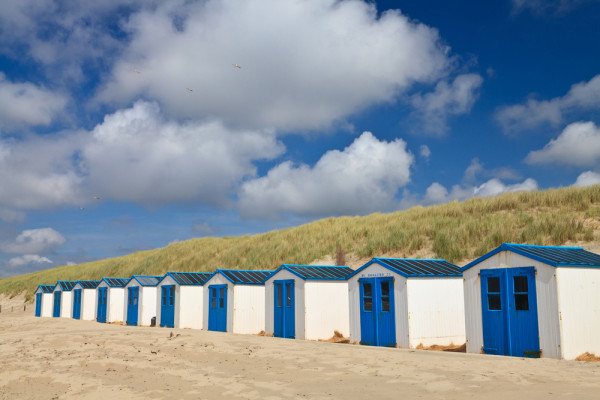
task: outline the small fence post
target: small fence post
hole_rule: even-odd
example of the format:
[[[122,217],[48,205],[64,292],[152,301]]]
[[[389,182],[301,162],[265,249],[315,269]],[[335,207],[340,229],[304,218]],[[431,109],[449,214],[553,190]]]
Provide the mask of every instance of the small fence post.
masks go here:
[[[24,304],[24,311],[26,311],[26,304]]]
[[[0,314],[1,312],[2,306],[0,304]]]

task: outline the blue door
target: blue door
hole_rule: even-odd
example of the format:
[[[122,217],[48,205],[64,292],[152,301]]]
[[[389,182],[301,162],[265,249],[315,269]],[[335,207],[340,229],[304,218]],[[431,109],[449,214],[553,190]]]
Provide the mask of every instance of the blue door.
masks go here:
[[[227,285],[211,285],[209,288],[209,323],[208,330],[215,331],[226,332],[227,324]]]
[[[294,280],[276,280],[274,283],[274,337],[291,338],[295,338],[295,292],[294,290],[295,284]]]
[[[392,277],[383,277],[381,278],[369,278],[359,279],[360,299],[361,344],[375,346],[388,346],[392,347],[396,346],[395,307],[394,309],[394,281]]]
[[[41,307],[42,297],[42,293],[37,293],[36,296],[36,304],[35,315],[36,317],[40,317],[41,315]]]
[[[173,328],[174,326],[175,295],[175,285],[165,285],[161,287],[161,317],[160,326],[163,327]]]
[[[54,294],[54,302],[53,317],[60,317],[61,300],[61,296],[62,292],[60,291],[55,291]]]
[[[138,309],[139,291],[139,287],[128,287],[128,298],[127,315],[126,324],[128,325],[137,326],[138,322]]]
[[[535,269],[531,267],[518,268],[490,269],[480,271],[482,299],[482,314],[483,336],[484,343],[483,352],[487,354],[507,355],[522,357],[540,357],[535,277]]]
[[[109,289],[105,287],[101,287],[97,289],[98,294],[97,307],[97,322],[105,323],[107,314],[107,289]]]
[[[81,300],[82,290],[80,289],[76,289],[78,290],[74,290],[73,295],[73,315],[72,315],[74,319],[80,319],[81,309]]]

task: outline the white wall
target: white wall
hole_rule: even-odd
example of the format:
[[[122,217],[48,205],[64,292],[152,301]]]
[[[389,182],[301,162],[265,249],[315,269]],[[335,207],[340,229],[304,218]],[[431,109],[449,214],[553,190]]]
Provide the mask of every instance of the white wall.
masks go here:
[[[81,317],[82,320],[88,320],[93,321],[96,319],[97,307],[97,293],[96,289],[83,289],[82,292]]]
[[[61,313],[60,317],[65,318],[72,318],[72,303],[73,295],[72,291],[62,291],[61,304]]]
[[[204,287],[202,286],[190,285],[177,285],[176,289],[175,327],[179,328],[202,329],[203,325],[203,301]]]
[[[465,317],[467,348],[468,353],[481,353],[483,344],[482,312],[481,305],[481,293],[479,271],[483,269],[524,267],[536,267],[536,291],[538,314],[538,323],[540,342],[543,357],[560,358],[560,330],[558,308],[558,299],[556,285],[555,268],[530,258],[508,251],[502,251],[463,272],[465,296]]]
[[[359,343],[361,339],[360,306],[360,289],[358,281],[362,278],[389,277],[394,277],[394,300],[396,335],[396,342],[398,347],[406,348],[409,347],[409,337],[408,314],[406,279],[405,278],[378,264],[374,263],[359,273],[348,280],[349,300],[350,307],[349,311],[350,339],[352,343]]]
[[[144,287],[140,287],[140,292],[138,306],[138,326],[151,326],[151,319],[156,316],[157,288],[158,287],[152,286],[148,286]]]
[[[43,293],[42,296],[42,300],[41,317],[52,317],[53,305],[53,294],[51,293]]]
[[[238,285],[234,285],[233,306],[233,332],[243,334],[257,334],[265,329],[265,287],[262,285]]]
[[[305,339],[309,340],[328,339],[334,335],[334,331],[338,331],[345,337],[349,337],[349,314],[348,281],[316,281],[310,280],[305,282]]]
[[[425,278],[416,277],[407,279],[408,322],[410,335],[409,340],[409,346],[415,349],[421,342],[424,346],[439,345],[460,345],[465,343],[465,325],[463,281],[461,277],[457,278],[446,277],[432,278]]]
[[[125,290],[124,288],[114,287],[108,287],[107,298],[107,316],[106,323],[124,323],[124,316],[123,309],[124,311]]]
[[[600,268],[558,267],[557,271],[558,293],[558,301],[560,309],[562,339],[562,358],[570,360],[584,353],[589,352],[600,356]]]
[[[305,314],[304,293],[305,281],[297,276],[286,270],[282,270],[270,277],[265,283],[265,333],[272,336],[274,332],[274,287],[273,282],[276,280],[294,280],[295,302],[295,331],[296,339],[305,339]]]

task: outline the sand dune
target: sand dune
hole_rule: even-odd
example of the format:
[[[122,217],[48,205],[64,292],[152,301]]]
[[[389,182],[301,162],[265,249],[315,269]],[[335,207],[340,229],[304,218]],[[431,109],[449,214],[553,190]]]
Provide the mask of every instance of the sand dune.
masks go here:
[[[583,399],[597,399],[600,388],[600,364],[547,359],[535,360],[454,353],[378,348],[344,344],[290,340],[259,336],[249,336],[190,330],[130,327],[64,319],[34,318],[31,308],[26,311],[4,312],[0,314],[0,399],[122,399],[163,398],[196,399],[236,398],[265,400],[283,398],[331,399],[376,398],[467,399],[473,398],[502,399],[510,398],[545,399],[549,397]]]

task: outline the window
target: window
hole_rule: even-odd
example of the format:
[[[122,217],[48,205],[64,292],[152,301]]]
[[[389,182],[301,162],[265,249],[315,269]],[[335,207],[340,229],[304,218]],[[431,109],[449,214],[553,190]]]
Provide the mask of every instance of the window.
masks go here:
[[[487,277],[488,293],[488,309],[491,311],[498,311],[502,309],[501,305],[500,282],[500,277]]]
[[[514,276],[513,279],[514,288],[515,308],[518,311],[529,311],[528,292],[528,284],[526,276]]]
[[[293,291],[292,287],[293,283],[287,283],[286,286],[286,305],[287,307],[291,307],[292,305],[292,291]]]
[[[277,307],[281,307],[282,305],[282,293],[283,285],[279,285],[279,284],[274,286],[277,293]]]
[[[372,311],[372,284],[370,283],[363,283],[363,311],[369,312]]]
[[[390,282],[386,280],[381,282],[381,297],[382,311],[387,312],[385,311],[390,311]]]

